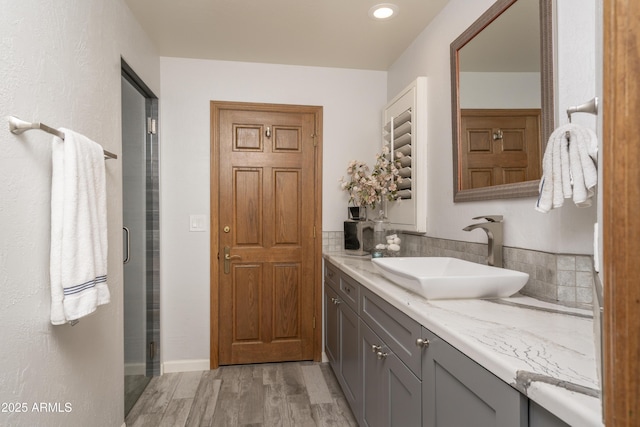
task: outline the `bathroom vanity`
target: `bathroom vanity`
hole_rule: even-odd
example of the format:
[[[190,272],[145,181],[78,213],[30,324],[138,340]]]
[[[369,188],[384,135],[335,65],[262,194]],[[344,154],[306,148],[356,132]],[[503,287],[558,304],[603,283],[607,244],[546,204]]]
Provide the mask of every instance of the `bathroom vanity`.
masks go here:
[[[338,252],[324,255],[325,352],[360,426],[531,426],[602,426],[593,337],[593,323],[588,311],[557,306],[521,296],[491,300],[427,300],[403,289],[379,275],[368,258],[351,257]]]

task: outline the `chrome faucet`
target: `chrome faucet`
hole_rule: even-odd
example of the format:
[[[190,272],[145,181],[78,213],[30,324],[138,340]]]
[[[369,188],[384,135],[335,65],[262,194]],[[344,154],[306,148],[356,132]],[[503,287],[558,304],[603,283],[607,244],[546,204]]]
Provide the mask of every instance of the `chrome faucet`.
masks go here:
[[[484,216],[474,217],[473,220],[484,219],[488,222],[472,224],[462,229],[465,231],[470,231],[479,228],[483,229],[487,233],[488,239],[488,254],[487,263],[491,266],[502,267],[503,265],[502,249],[503,245],[503,215],[482,215]]]

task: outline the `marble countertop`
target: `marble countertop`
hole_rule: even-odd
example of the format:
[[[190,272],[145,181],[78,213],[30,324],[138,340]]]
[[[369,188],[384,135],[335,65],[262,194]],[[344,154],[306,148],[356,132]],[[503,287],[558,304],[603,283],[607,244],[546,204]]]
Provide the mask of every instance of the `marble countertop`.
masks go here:
[[[602,426],[601,408],[592,315],[591,311],[566,307],[544,302],[517,294],[513,297],[488,300],[427,300],[392,283],[376,272],[369,257],[358,257],[328,252],[323,256],[340,267],[349,275],[424,326],[501,379],[521,392],[559,418],[573,426]]]

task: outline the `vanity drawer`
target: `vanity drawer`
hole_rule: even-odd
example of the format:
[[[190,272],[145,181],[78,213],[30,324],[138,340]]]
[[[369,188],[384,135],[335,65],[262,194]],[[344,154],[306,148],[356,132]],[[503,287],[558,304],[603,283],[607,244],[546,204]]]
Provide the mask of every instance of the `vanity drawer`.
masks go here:
[[[324,278],[325,282],[331,283],[334,288],[339,288],[340,276],[340,270],[336,266],[325,260],[324,263]]]
[[[386,344],[419,379],[421,379],[421,367],[422,349],[416,345],[417,339],[421,338],[421,325],[365,287],[361,287],[361,310],[360,315],[363,320]]]
[[[358,313],[358,306],[360,291],[361,287],[359,283],[350,277],[343,273],[342,272],[340,279],[339,292],[338,292],[342,300],[356,313]]]

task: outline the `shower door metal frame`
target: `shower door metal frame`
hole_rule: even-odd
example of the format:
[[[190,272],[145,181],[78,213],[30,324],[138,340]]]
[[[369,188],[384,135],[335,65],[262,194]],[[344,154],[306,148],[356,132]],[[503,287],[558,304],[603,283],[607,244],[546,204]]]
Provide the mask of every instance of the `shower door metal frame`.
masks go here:
[[[159,153],[157,129],[158,111],[158,98],[152,91],[123,59],[121,59],[121,75],[126,80],[145,98],[145,115],[148,121],[145,144],[146,156],[145,160],[146,192],[146,249],[146,320],[147,324],[146,335],[147,346],[146,353],[146,376],[157,376],[161,374],[160,365],[160,259],[159,204]]]

